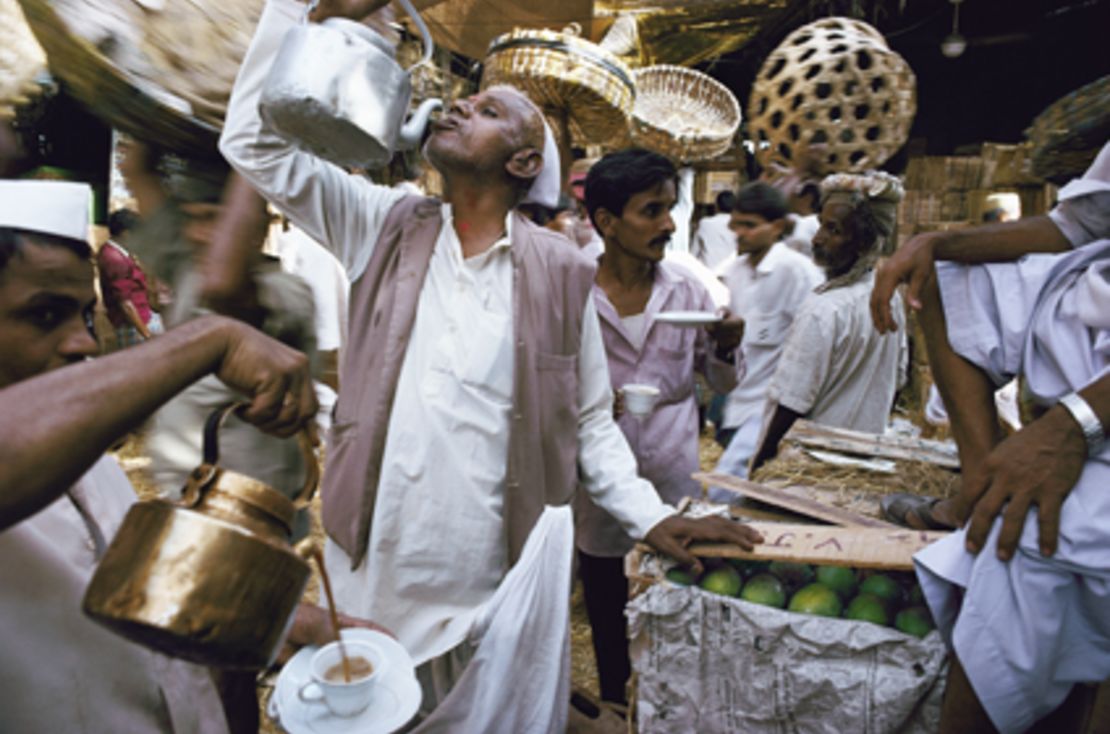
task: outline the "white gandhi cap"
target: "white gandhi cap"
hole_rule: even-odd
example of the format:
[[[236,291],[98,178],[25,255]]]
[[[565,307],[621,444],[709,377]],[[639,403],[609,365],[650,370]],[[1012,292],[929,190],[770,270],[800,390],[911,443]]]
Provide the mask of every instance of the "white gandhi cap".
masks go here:
[[[51,181],[0,180],[0,227],[12,228],[84,241],[88,241],[92,187],[84,183]]]

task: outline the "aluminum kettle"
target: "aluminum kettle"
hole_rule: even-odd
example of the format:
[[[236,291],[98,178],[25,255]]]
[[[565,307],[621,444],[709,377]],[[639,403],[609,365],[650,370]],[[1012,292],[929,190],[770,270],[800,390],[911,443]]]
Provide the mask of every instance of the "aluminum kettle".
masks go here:
[[[82,607],[88,616],[128,639],[171,656],[214,667],[262,670],[272,662],[286,633],[310,575],[309,563],[290,544],[295,513],[308,506],[319,482],[318,462],[306,433],[298,437],[305,456],[306,480],[294,501],[260,481],[219,467],[217,431],[229,413],[242,406],[233,403],[212,413],[204,428],[204,462],[192,473],[178,502],[155,498],[133,504],[98,565],[86,591]],[[305,541],[305,551],[311,550],[311,541]]]
[[[420,142],[432,111],[442,106],[442,99],[425,100],[406,123],[405,118],[411,102],[411,69],[430,61],[434,48],[428,28],[409,0],[398,0],[415,22],[423,38],[424,56],[414,66],[404,70],[396,61],[394,47],[372,29],[354,21],[332,17],[320,23],[304,22],[288,31],[264,85],[259,106],[260,115],[278,134],[309,152],[346,168],[374,169],[384,167],[396,151],[414,147]]]

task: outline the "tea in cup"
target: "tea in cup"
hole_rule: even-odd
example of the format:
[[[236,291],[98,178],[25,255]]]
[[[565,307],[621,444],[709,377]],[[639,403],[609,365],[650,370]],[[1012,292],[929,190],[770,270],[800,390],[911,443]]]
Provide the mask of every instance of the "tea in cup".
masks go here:
[[[625,410],[631,415],[640,418],[650,415],[661,395],[660,388],[651,385],[630,383],[622,386],[621,391]]]
[[[364,710],[370,703],[375,685],[384,672],[385,658],[380,649],[372,643],[360,640],[344,640],[342,646],[337,642],[330,643],[320,648],[311,658],[309,668],[312,680],[304,684],[298,692],[299,699],[307,703],[323,703],[335,716],[348,717],[355,716]],[[345,668],[343,656],[344,651],[347,659]]]

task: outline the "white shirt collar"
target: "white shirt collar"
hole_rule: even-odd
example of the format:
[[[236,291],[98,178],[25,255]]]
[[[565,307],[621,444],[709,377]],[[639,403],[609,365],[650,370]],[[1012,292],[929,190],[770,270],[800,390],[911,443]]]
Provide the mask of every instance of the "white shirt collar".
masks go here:
[[[505,230],[503,236],[493,243],[487,251],[474,257],[479,257],[493,251],[511,247],[513,228],[513,209],[506,214],[505,225]],[[458,237],[453,225],[453,209],[451,203],[443,202],[441,205],[441,213],[443,221],[443,225],[450,233],[451,238],[458,242]],[[458,247],[461,256],[461,242]]]

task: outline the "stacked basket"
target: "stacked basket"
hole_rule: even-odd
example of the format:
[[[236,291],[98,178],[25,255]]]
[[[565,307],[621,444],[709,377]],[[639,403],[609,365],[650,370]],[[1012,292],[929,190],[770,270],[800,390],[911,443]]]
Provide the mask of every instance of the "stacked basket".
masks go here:
[[[8,119],[15,115],[15,110],[30,101],[41,89],[34,79],[46,69],[46,57],[27,24],[17,0],[0,0],[0,120]]]
[[[735,96],[724,86],[704,73],[677,66],[659,65],[636,70],[635,76],[637,95],[633,111],[632,139],[635,144],[684,162],[708,160],[718,157],[728,150],[740,125],[741,111]]]
[[[626,137],[636,91],[632,73],[625,63],[611,53],[571,32],[518,29],[493,40],[484,63],[482,87],[505,83],[520,88],[543,109],[566,109],[571,136],[580,143],[607,145]]]

